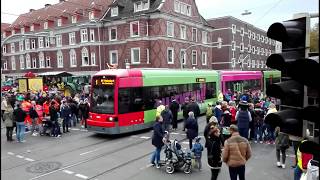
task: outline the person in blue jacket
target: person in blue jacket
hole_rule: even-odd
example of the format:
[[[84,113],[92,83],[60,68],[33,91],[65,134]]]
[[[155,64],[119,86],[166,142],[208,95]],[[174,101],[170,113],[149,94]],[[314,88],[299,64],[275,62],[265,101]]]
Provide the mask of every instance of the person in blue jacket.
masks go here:
[[[162,116],[156,116],[156,121],[153,127],[152,146],[153,144],[156,148],[153,154],[152,155],[151,160],[151,164],[155,165],[157,167],[155,168],[160,168],[160,164],[159,163],[160,159],[160,155],[161,149],[164,144],[163,140],[164,136],[164,131],[162,126],[163,120],[161,117]]]

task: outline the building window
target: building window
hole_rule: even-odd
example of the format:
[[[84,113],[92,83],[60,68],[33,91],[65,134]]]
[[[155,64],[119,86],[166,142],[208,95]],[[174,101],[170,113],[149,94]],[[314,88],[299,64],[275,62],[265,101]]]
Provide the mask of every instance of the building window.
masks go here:
[[[255,60],[252,60],[252,68],[255,68]]]
[[[265,37],[265,43],[268,44],[269,42],[269,38],[267,37]]]
[[[15,56],[11,56],[11,66],[12,70],[16,70],[16,67]]]
[[[25,32],[25,28],[21,28],[21,34],[24,34]]]
[[[25,48],[26,50],[30,50],[30,39],[26,39],[25,42]]]
[[[198,51],[194,50],[192,52],[192,65],[197,65],[197,52]]]
[[[260,33],[259,35],[258,33],[256,38],[259,43],[260,41]]]
[[[31,24],[30,29],[31,32],[34,31],[34,25],[32,25]]]
[[[37,58],[33,58],[32,61],[32,68],[37,68],[36,59]]]
[[[264,43],[264,39],[265,39],[263,35],[261,35],[261,42]]]
[[[3,53],[4,55],[7,51],[6,50],[6,45],[4,43],[3,48]]]
[[[207,52],[202,52],[202,65],[207,65]]]
[[[251,44],[248,44],[248,48],[247,49],[248,53],[251,53]]]
[[[258,60],[257,59],[256,64],[257,68],[260,68],[260,61]]]
[[[187,58],[186,54],[186,50],[185,49],[181,49],[180,52],[180,63],[185,64],[186,64],[186,58]]]
[[[135,22],[130,22],[130,33],[131,37],[135,37],[139,36],[139,21],[133,21]]]
[[[240,52],[244,52],[244,43],[242,43],[244,42],[240,43]]]
[[[180,13],[180,1],[176,0],[174,2],[174,8],[175,12]]]
[[[206,31],[202,31],[202,43],[206,44],[208,42],[208,38],[207,33]]]
[[[31,42],[31,48],[34,49],[35,49],[35,44],[36,44],[34,39],[32,39]]]
[[[15,33],[15,30],[12,30],[12,35],[16,34]]]
[[[174,37],[174,23],[173,22],[169,22],[168,20],[167,25],[167,36],[170,37]]]
[[[192,41],[197,42],[197,29],[196,28],[192,28]]]
[[[139,64],[140,62],[140,48],[131,48],[131,63],[134,64]]]
[[[118,7],[115,7],[111,8],[111,17],[119,16],[118,15]]]
[[[23,41],[20,41],[19,44],[19,50],[20,52],[24,51],[24,45]]]
[[[257,55],[261,54],[260,53],[260,47],[257,47]]]
[[[251,39],[251,30],[248,30],[248,38]]]
[[[45,42],[46,48],[49,48],[50,46],[50,38],[49,37],[45,37]]]
[[[186,26],[182,25],[180,25],[180,38],[182,39],[186,39],[186,34],[187,36],[186,30]]]
[[[74,41],[76,41],[75,36],[75,32],[71,32],[73,33],[69,33],[69,45],[75,45],[76,42]]]
[[[88,38],[87,29],[81,29],[81,42],[88,42]]]
[[[150,64],[150,53],[148,48],[146,49],[147,57],[147,64]]]
[[[174,64],[174,49],[172,47],[168,47],[167,50],[167,63],[170,64]]]
[[[252,32],[252,39],[255,40],[255,34],[256,33]]]
[[[96,65],[96,57],[95,52],[91,52],[91,65]]]
[[[26,57],[26,69],[31,69],[31,59],[29,54],[27,54]]]
[[[263,57],[264,53],[264,48],[261,48],[261,54]]]
[[[150,0],[142,0],[144,1],[139,1],[134,3],[134,12],[145,11],[143,10],[148,10],[150,5]]]
[[[44,37],[39,37],[38,40],[38,44],[39,48],[43,48],[44,47],[43,38]]]
[[[273,54],[272,53],[270,49],[269,51],[269,55]]]
[[[62,35],[56,35],[56,47],[61,47],[62,45]]]
[[[11,45],[11,53],[15,53],[15,44],[13,43],[9,44]]]
[[[45,68],[44,60],[44,56],[43,52],[40,52],[39,55],[39,68]]]
[[[57,21],[57,25],[58,27],[62,26],[62,19],[58,19]]]
[[[242,26],[241,29],[240,35],[243,36],[244,36],[244,28]]]
[[[251,62],[250,58],[247,62],[247,67],[250,68],[251,66]]]
[[[70,57],[70,67],[76,67],[77,66],[76,53],[74,49],[71,49],[69,53]]]
[[[4,60],[3,65],[3,70],[7,70],[7,62],[8,61]]]
[[[63,58],[63,54],[61,50],[60,49],[57,53],[57,67],[59,68],[63,68],[63,63],[64,65]]]
[[[46,59],[46,66],[47,68],[51,67],[50,56],[47,56]]]
[[[71,17],[71,22],[73,23],[77,23],[77,15],[76,17],[75,15]]]
[[[252,45],[252,54],[255,54],[255,50],[256,50],[254,45],[253,47]]]
[[[110,64],[118,64],[118,51],[117,50],[113,50],[109,52]]]
[[[191,11],[192,13],[191,9],[191,6],[187,5],[187,15],[190,16],[191,16]]]
[[[236,59],[234,58],[231,59],[232,65],[231,63],[233,69],[234,67],[235,69],[236,63]]]
[[[114,41],[117,40],[117,27],[112,27],[109,31],[109,37],[110,41]]]
[[[235,34],[236,34],[236,25],[232,24],[232,33]]]
[[[220,49],[222,48],[222,38],[220,37],[219,36],[217,40],[218,44],[217,48]]]
[[[94,42],[95,40],[94,29],[90,29],[90,42]]]
[[[44,22],[44,29],[48,29],[48,22]]]
[[[232,41],[231,45],[232,51],[235,51],[236,49],[236,42],[234,41]]]
[[[88,66],[89,65],[89,61],[88,50],[85,48],[83,48],[81,52],[82,56],[82,66]]]
[[[23,55],[20,55],[20,69],[25,69],[25,64]]]
[[[180,13],[184,15],[191,16],[191,6],[182,2],[180,2],[179,5],[180,5],[179,10],[180,8]]]
[[[90,11],[92,12],[89,12],[88,16],[89,14],[89,20],[93,20],[95,17],[94,16],[94,12]]]

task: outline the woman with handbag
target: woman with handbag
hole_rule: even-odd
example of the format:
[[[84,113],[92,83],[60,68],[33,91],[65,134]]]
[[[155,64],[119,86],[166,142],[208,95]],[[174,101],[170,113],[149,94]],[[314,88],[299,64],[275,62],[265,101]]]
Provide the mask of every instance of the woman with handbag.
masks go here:
[[[220,137],[220,129],[216,126],[211,125],[209,132],[208,137],[206,137],[206,145],[208,156],[207,154],[208,160],[208,166],[210,167],[211,171],[211,180],[217,180],[218,175],[220,171],[222,164],[221,154],[222,152],[221,147],[222,149],[222,141]]]
[[[286,152],[286,151],[289,147],[289,135],[283,132],[280,132],[280,127],[276,127],[275,131],[276,141],[275,140],[276,147],[277,165],[279,167],[285,168]],[[280,163],[280,151],[282,155],[282,163]]]

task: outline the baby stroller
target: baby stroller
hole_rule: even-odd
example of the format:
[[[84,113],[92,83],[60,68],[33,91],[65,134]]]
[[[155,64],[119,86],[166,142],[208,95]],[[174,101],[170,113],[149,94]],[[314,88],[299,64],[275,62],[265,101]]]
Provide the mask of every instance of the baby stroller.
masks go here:
[[[164,152],[165,152],[165,163],[166,171],[168,174],[172,174],[175,170],[183,170],[184,173],[189,174],[191,171],[191,152],[183,152],[180,145],[177,140],[172,141],[174,142],[168,141],[166,144]]]
[[[42,131],[40,133],[41,137],[42,136],[46,135],[51,136],[52,128],[53,126],[51,120],[50,122],[50,117],[45,117],[42,121],[42,129],[41,127]]]

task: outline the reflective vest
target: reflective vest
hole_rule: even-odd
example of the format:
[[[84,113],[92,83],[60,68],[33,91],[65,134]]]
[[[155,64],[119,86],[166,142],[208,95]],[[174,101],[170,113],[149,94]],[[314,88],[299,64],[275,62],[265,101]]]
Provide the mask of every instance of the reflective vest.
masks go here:
[[[156,116],[160,116],[162,111],[166,108],[165,107],[164,105],[159,105],[157,108],[156,112]]]

